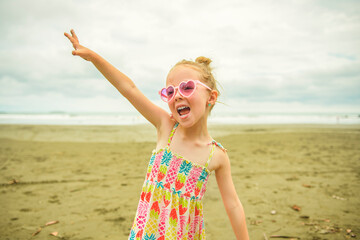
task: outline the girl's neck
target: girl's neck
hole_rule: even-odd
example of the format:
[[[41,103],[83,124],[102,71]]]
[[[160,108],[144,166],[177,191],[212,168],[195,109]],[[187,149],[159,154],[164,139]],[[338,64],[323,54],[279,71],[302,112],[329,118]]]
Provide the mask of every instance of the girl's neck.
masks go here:
[[[186,128],[185,128],[180,125],[178,126],[178,130],[183,139],[189,141],[200,142],[207,141],[211,141],[211,139],[210,135],[208,131],[207,125],[207,121],[199,121],[199,122],[190,127]]]

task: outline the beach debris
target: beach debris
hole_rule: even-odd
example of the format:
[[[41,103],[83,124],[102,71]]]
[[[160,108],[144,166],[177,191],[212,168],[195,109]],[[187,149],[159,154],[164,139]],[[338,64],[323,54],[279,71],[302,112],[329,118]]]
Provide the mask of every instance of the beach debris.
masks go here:
[[[47,226],[59,223],[59,221],[57,220],[55,221],[51,221],[46,223],[45,226]]]
[[[338,233],[341,232],[341,228],[340,228],[336,226],[322,226],[320,225],[316,227],[316,232],[322,234],[334,233]]]
[[[357,237],[356,236],[355,233],[353,233],[351,229],[346,229],[347,235],[349,235],[353,238]]]
[[[307,184],[302,184],[302,186],[308,188],[312,188],[314,186]]]
[[[264,221],[260,220],[253,220],[249,223],[252,225],[258,225]]]
[[[300,179],[296,176],[293,176],[285,179],[288,181],[296,181]]]
[[[50,234],[50,235],[55,236],[59,235],[58,234],[58,232],[53,232],[51,233]]]
[[[46,224],[39,227],[36,232],[35,232],[31,235],[34,236],[40,233],[42,229],[43,228],[44,228],[51,225],[59,223],[59,221],[57,220],[53,221],[50,221],[46,223]],[[57,234],[59,233],[56,232],[52,232]],[[52,235],[52,234],[53,233],[49,234]],[[56,236],[55,234],[54,236]]]
[[[268,239],[265,233],[263,233],[264,237],[265,240],[269,240]]]
[[[346,238],[351,238],[350,234],[352,233],[351,229],[349,229],[343,228],[335,223],[331,223],[330,219],[312,219],[312,221],[306,222],[302,222],[301,224],[305,226],[309,226],[309,231],[314,233],[321,234],[337,234],[342,232],[346,234]]]
[[[296,211],[300,211],[301,209],[301,207],[296,205],[293,205],[291,208]]]
[[[38,228],[37,231],[32,234],[32,236],[35,236],[41,232],[42,228]]]
[[[345,200],[347,199],[334,195],[332,195],[332,198],[339,200]]]
[[[320,224],[316,223],[304,223],[304,222],[301,224],[308,226],[316,226]]]
[[[296,239],[300,239],[300,237],[292,236],[277,235],[271,235],[270,238],[283,238]]]
[[[307,219],[309,219],[311,217],[306,215],[301,215],[300,218]]]
[[[12,180],[7,183],[10,184],[15,184],[19,183],[19,181],[15,179],[12,179]]]
[[[330,233],[330,231],[326,229],[322,229],[318,231],[317,232],[317,233],[322,234],[326,234]]]
[[[273,215],[277,214],[276,213],[276,210],[272,210],[270,213]]]

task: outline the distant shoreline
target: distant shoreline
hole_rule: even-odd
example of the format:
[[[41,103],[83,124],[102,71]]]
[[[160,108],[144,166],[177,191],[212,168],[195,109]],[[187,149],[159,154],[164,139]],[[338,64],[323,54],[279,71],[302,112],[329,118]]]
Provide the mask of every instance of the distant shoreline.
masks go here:
[[[45,125],[23,124],[0,124],[0,139],[8,139],[24,141],[57,142],[111,142],[115,143],[124,142],[156,142],[156,130],[149,122],[148,124],[128,125]],[[360,124],[353,125],[315,124],[226,124],[209,124],[208,126],[211,136],[216,139],[226,136],[234,135],[238,134],[242,135],[255,134],[279,134],[299,132],[304,133],[315,133],[326,134],[330,132],[347,132],[360,134]]]

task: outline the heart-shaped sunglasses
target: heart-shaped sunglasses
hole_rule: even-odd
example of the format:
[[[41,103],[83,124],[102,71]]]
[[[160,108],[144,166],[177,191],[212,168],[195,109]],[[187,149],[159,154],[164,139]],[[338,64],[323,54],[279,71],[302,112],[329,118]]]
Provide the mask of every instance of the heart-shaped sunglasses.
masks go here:
[[[200,81],[198,80],[188,80],[180,83],[178,87],[175,87],[171,85],[166,88],[161,89],[161,91],[159,91],[160,96],[163,101],[168,102],[172,100],[175,95],[175,92],[177,88],[179,92],[183,97],[189,98],[195,91],[197,85],[199,84],[210,90],[212,90],[212,89]]]

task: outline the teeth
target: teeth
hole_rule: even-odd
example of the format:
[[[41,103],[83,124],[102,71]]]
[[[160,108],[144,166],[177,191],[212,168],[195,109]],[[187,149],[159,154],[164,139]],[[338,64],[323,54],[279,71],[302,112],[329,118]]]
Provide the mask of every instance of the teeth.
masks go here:
[[[187,108],[189,107],[183,106],[181,108],[180,106],[177,110],[179,111],[183,109]]]

